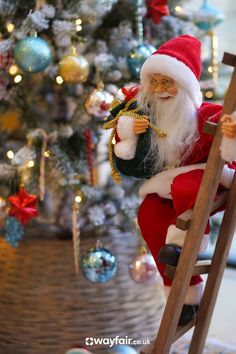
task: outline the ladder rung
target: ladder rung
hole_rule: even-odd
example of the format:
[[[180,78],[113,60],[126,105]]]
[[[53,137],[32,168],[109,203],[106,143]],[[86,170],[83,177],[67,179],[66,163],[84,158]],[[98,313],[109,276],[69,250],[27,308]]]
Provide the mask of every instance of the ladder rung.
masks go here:
[[[187,324],[188,325],[182,326],[178,326],[174,337],[174,341],[172,342],[174,342],[188,331],[194,326],[196,322],[196,317],[195,319]]]
[[[236,56],[230,53],[226,52],[225,52],[223,57],[222,62],[223,63],[227,65],[232,66],[234,67],[236,64]]]
[[[210,121],[206,121],[204,124],[203,128],[203,132],[210,135],[215,135],[215,132],[216,134],[218,124],[216,123],[214,123]]]
[[[195,319],[187,324],[188,325],[183,326],[179,326],[177,327],[173,342],[173,343],[179,338],[192,328],[196,323],[196,317]],[[141,349],[140,354],[151,354],[153,353],[154,345],[155,341],[154,341],[149,345],[147,345]]]
[[[195,265],[192,275],[207,274],[209,273],[211,265],[211,260],[199,260]],[[166,265],[165,269],[164,274],[171,279],[173,279],[175,275],[175,273],[176,267],[170,265]]]
[[[192,209],[190,209],[183,213],[177,218],[176,223],[176,227],[184,231],[188,230],[189,229],[191,225],[191,221]],[[213,206],[211,212],[213,212],[217,210],[219,208],[223,206],[223,204],[225,204],[228,193],[229,192],[225,191],[220,193],[217,199],[213,204]]]

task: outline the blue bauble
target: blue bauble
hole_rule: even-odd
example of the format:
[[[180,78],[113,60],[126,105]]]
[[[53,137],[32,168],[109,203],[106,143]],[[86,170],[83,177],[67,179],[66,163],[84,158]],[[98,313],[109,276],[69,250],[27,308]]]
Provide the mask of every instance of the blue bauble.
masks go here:
[[[6,220],[5,227],[5,238],[8,243],[13,247],[17,247],[24,234],[24,230],[22,225],[21,224],[15,217],[9,216],[8,216]]]
[[[208,4],[207,0],[204,0],[203,4],[200,9],[199,12],[200,18],[195,21],[196,25],[201,29],[207,31],[211,30],[213,27],[217,25],[223,21],[225,16],[224,15],[221,11],[211,5]]]
[[[81,263],[81,269],[84,276],[89,280],[94,283],[102,283],[106,282],[112,278],[115,274],[117,269],[117,264],[115,258],[110,251],[102,247],[94,247],[89,250],[86,254],[82,256]]]
[[[152,53],[156,51],[156,50],[152,45],[148,44],[140,44],[132,49],[128,54],[127,59],[127,63],[130,74],[136,79],[138,79],[140,74],[140,70],[145,60],[152,55]]]
[[[31,36],[33,37],[27,37],[18,41],[15,46],[14,51],[14,56],[16,64],[26,73],[35,73],[40,72],[47,68],[51,61],[52,56],[50,48],[47,42],[41,38]]]
[[[109,350],[109,354],[137,354],[137,352],[133,347],[126,345],[117,345],[113,347]]]

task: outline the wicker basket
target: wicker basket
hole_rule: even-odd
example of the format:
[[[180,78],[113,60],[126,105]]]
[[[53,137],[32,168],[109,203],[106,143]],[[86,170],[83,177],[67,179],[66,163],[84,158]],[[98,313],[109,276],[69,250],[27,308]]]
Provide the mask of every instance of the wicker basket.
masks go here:
[[[26,237],[17,249],[13,249],[1,237],[0,242],[0,354],[62,354],[78,342],[84,343],[85,337],[113,337],[117,335],[137,339],[154,339],[162,312],[164,302],[162,288],[160,283],[156,283],[149,286],[137,284],[132,281],[127,268],[137,251],[139,240],[133,234],[123,234],[114,230],[110,234],[100,238],[104,245],[117,256],[118,268],[116,276],[106,284],[92,284],[81,275],[76,276],[74,272],[72,244],[71,240],[59,240],[54,236],[46,235],[45,231]],[[84,252],[96,243],[94,237],[87,237],[82,239],[80,252]],[[97,354],[104,354],[107,348],[97,347],[88,349]]]

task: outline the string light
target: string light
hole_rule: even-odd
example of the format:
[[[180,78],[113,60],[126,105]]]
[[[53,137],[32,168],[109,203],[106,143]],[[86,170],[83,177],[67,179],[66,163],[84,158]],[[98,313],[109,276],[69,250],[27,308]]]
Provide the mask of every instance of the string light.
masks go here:
[[[8,22],[6,25],[7,30],[9,33],[13,32],[15,27],[13,23]]]
[[[75,21],[76,23],[76,25],[81,25],[82,24],[82,20],[80,18]]]
[[[57,76],[56,78],[56,82],[60,85],[64,82],[63,78],[61,76]]]
[[[13,159],[15,155],[13,151],[12,150],[8,150],[10,151],[7,151],[6,155],[9,159]]]
[[[30,168],[34,167],[35,164],[33,160],[30,160],[28,163],[28,167]]]
[[[79,17],[78,20],[77,18],[75,22],[76,24],[76,31],[78,32],[82,30],[82,21]]]
[[[17,74],[14,78],[14,82],[17,83],[21,82],[22,80],[22,76],[18,74],[18,76]]]
[[[77,33],[78,32],[82,30],[82,26],[81,25],[77,25],[76,28]]]
[[[206,99],[207,97],[208,99],[213,98],[214,94],[213,91],[206,91],[205,95]]]
[[[12,65],[9,69],[10,76],[11,75],[15,75],[18,71],[18,67],[16,65]]]
[[[213,73],[213,67],[211,66],[208,67],[208,72],[211,73]]]
[[[175,10],[177,13],[181,13],[182,11],[182,7],[181,6],[177,6],[176,5]]]
[[[50,151],[48,149],[46,152],[45,150],[44,156],[47,158],[51,157],[50,156]]]
[[[75,202],[77,203],[81,203],[82,199],[83,198],[79,195],[75,196]]]

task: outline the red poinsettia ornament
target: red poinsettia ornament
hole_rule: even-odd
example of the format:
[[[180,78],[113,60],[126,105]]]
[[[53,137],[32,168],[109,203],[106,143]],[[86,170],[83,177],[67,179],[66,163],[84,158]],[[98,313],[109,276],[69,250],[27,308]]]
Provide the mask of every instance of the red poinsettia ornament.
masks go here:
[[[146,0],[147,8],[147,12],[146,16],[149,17],[151,17],[154,23],[157,24],[158,24],[162,16],[167,15],[169,15],[169,9],[167,5],[167,0]]]
[[[29,194],[25,191],[24,187],[20,187],[19,192],[15,195],[9,196],[8,199],[11,205],[11,210],[10,208],[9,214],[17,219],[23,224],[27,224],[29,221],[29,219],[36,217],[38,214],[37,207],[36,202],[37,204],[37,197],[38,196]]]
[[[133,85],[135,86],[127,87],[122,87],[122,92],[125,97],[125,101],[128,101],[135,97],[138,93],[140,87],[138,86],[140,85]]]

